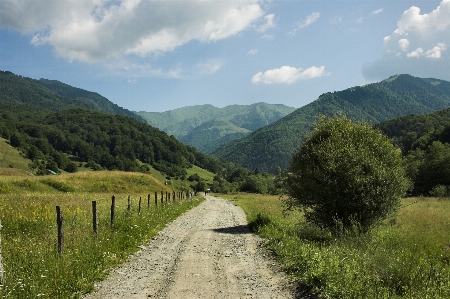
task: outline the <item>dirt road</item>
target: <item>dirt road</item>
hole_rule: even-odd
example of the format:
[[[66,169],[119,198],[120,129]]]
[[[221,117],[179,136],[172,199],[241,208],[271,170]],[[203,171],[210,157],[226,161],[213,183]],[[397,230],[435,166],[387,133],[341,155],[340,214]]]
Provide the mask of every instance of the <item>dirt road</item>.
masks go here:
[[[128,262],[113,271],[107,279],[96,286],[96,292],[88,295],[85,299],[126,298],[245,298],[292,298],[282,274],[274,271],[270,259],[264,252],[260,238],[250,233],[244,212],[230,201],[207,195],[205,202],[181,216],[159,233],[152,241],[131,257]]]

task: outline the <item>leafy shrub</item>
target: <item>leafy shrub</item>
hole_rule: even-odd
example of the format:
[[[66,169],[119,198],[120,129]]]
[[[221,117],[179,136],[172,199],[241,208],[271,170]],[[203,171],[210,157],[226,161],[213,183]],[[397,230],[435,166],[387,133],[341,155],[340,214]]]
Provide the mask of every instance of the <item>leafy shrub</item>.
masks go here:
[[[393,146],[389,139],[367,124],[352,122],[348,117],[321,117],[315,128],[302,145],[299,152],[293,155],[289,174],[286,181],[285,188],[289,197],[287,202],[290,207],[298,207],[304,210],[306,220],[317,225],[322,228],[332,229],[336,232],[347,232],[355,229],[360,233],[368,230],[395,211],[399,207],[401,199],[405,194],[409,186],[409,181],[406,176],[400,151]]]
[[[447,186],[443,185],[436,185],[430,192],[430,193],[432,196],[442,198],[449,197],[449,190]]]

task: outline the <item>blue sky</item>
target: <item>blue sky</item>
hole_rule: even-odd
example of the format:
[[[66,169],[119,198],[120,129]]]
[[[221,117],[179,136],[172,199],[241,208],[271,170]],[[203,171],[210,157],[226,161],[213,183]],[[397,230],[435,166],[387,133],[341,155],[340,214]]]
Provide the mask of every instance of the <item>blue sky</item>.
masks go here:
[[[406,73],[420,77],[433,77],[450,81],[450,0],[359,0],[305,0],[301,1],[251,0],[0,0],[0,70],[37,79],[42,78],[58,80],[76,87],[97,92],[122,107],[135,111],[161,112],[187,106],[206,104],[222,107],[233,104],[250,104],[261,102],[286,105],[298,108],[316,100],[322,93],[336,91],[385,79],[392,75]]]

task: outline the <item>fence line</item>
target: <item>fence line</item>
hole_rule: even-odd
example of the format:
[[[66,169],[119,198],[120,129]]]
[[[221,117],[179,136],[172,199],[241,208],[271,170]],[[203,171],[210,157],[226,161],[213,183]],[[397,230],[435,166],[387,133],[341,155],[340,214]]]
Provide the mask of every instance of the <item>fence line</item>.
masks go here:
[[[58,253],[63,255],[64,249],[64,219],[62,210],[61,206],[56,206],[57,233],[58,245]],[[185,194],[187,198],[192,198],[192,193],[185,191],[181,191],[176,193],[173,190],[173,196],[171,202],[171,193],[166,191],[165,196],[166,203],[175,203],[177,195],[180,202],[183,199]],[[98,234],[98,220],[97,201],[92,201],[92,224],[94,235],[97,236]],[[111,199],[110,220],[110,226],[112,227],[116,218],[116,196],[112,195]],[[129,216],[131,215],[131,206],[132,204],[131,195],[128,195],[127,200],[127,206],[126,215]],[[0,237],[0,282],[4,281],[3,280],[3,270],[1,258],[1,235]],[[140,195],[138,206],[138,215],[141,215],[142,203],[142,198]],[[156,209],[158,205],[158,192],[155,192],[154,195],[155,205]],[[161,203],[163,207],[164,201],[164,193],[165,192],[161,191]],[[150,210],[151,206],[150,204],[151,200],[150,194],[148,194],[148,210]],[[1,223],[0,226],[1,229]]]

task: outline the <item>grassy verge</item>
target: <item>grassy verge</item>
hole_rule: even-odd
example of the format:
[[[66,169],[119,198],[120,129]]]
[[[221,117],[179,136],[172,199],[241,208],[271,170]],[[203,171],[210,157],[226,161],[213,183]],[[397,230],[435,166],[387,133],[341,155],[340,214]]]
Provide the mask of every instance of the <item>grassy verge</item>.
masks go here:
[[[1,177],[0,182],[0,207],[2,254],[5,271],[5,281],[0,290],[0,298],[77,298],[93,289],[93,283],[105,277],[109,269],[125,261],[128,256],[137,250],[139,245],[143,245],[167,224],[189,209],[199,204],[202,199],[198,198],[167,203],[162,204],[159,197],[158,206],[154,206],[154,192],[171,192],[171,189],[149,175],[117,172],[85,172],[75,174],[35,178],[31,177]],[[57,247],[56,205],[61,206],[64,218],[64,252],[60,255]],[[94,236],[92,224],[92,200],[97,200],[98,222],[98,234]],[[110,225],[111,197],[114,193],[116,198],[116,218],[114,224]],[[132,202],[131,211],[127,212],[127,195],[131,195]],[[142,210],[138,215],[138,198],[142,196]],[[147,194],[151,194],[151,208],[147,207]]]
[[[282,204],[278,197],[239,194],[225,197],[235,201],[247,214],[249,223],[255,231],[265,239],[269,248],[274,252],[285,271],[298,281],[299,291],[318,298],[439,298],[450,298],[450,202],[431,198],[413,198],[405,199],[397,218],[388,220],[380,227],[361,237],[349,237],[335,238],[305,223],[300,211],[284,215]]]
[[[19,151],[11,146],[5,138],[0,138],[0,175],[5,173],[9,175],[8,172],[14,169],[23,171],[25,173],[30,173],[28,165],[31,161],[22,157]]]

